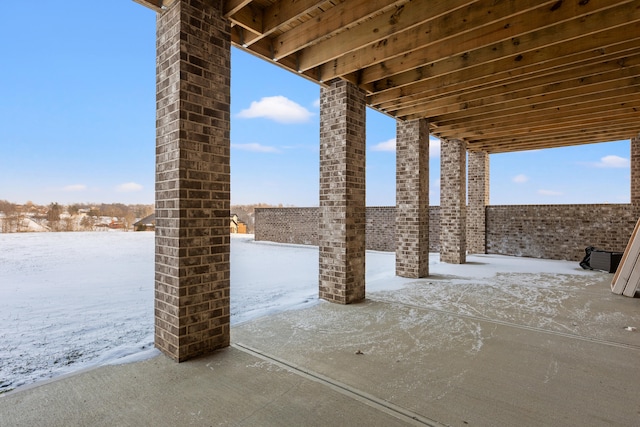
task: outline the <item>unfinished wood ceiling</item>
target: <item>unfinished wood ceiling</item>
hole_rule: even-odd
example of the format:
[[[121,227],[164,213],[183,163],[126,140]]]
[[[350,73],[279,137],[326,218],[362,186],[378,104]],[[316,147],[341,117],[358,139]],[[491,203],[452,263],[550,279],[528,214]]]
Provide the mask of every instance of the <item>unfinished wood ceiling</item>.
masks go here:
[[[441,138],[466,140],[469,148],[495,153],[629,139],[640,132],[640,0],[477,0],[227,0],[224,11],[232,24],[233,45],[322,84],[337,78],[350,81],[366,91],[369,106],[403,120],[428,118],[432,134]]]

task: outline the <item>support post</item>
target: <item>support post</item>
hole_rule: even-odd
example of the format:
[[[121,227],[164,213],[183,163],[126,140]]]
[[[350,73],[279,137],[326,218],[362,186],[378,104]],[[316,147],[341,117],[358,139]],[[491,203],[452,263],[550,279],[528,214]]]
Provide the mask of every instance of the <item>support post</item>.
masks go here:
[[[469,253],[473,253],[482,254],[486,253],[486,206],[489,205],[489,154],[482,151],[468,151],[468,158],[469,162],[468,171],[468,188],[467,248]]]
[[[179,0],[157,18],[157,112],[156,167],[155,322],[155,345],[168,356],[179,362],[228,346],[230,339],[230,273],[229,264],[230,242],[229,230],[230,188],[230,24],[223,14],[222,2],[203,2],[196,0]]]
[[[396,128],[396,274],[401,277],[414,278],[427,277],[429,273],[429,129],[427,119],[421,119],[410,121],[396,121]]]
[[[365,228],[366,223],[365,196],[365,93],[352,84],[344,81],[335,81],[327,88],[322,88],[320,99],[320,182],[319,251],[319,297],[332,302],[346,304],[362,300],[365,296]]]
[[[440,260],[447,263],[462,264],[466,262],[466,143],[461,140],[443,140],[441,146],[441,200],[440,204],[441,224],[441,243]]]
[[[636,137],[630,139],[630,173],[631,177],[630,182],[630,201],[636,213],[640,214],[640,134]]]

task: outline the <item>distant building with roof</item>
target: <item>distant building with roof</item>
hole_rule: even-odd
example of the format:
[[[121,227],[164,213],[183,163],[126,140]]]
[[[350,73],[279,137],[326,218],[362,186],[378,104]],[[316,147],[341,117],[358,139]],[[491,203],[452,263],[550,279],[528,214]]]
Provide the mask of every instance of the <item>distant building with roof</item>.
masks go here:
[[[155,217],[155,212],[133,223],[133,227],[134,231],[154,231],[156,222]]]

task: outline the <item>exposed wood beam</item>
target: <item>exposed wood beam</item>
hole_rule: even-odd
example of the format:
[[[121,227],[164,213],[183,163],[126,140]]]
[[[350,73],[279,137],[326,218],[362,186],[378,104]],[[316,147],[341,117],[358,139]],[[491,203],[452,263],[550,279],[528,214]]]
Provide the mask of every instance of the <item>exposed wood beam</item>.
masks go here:
[[[463,110],[467,113],[473,114],[474,109],[485,111],[492,106],[497,105],[502,108],[518,100],[520,104],[533,104],[538,99],[543,99],[547,102],[572,96],[572,94],[595,93],[601,88],[608,91],[618,80],[629,81],[640,74],[640,56],[634,56],[621,61],[610,62],[586,69],[572,70],[568,72],[536,79],[535,83],[523,81],[509,85],[493,87],[487,89],[456,96],[446,97],[399,109],[391,112],[400,116],[407,116],[426,110],[433,116],[442,115]]]
[[[252,0],[226,0],[224,8],[224,15],[228,18],[252,2]]]
[[[551,138],[536,142],[502,144],[492,145],[490,144],[468,147],[468,149],[480,151],[485,151],[491,154],[495,154],[522,151],[546,149],[575,146],[589,144],[618,141],[630,139],[630,135],[626,132],[620,132],[615,134],[603,133],[592,135],[583,135],[582,137],[574,139],[560,138]]]
[[[623,108],[618,108],[612,107],[605,117],[601,111],[589,114],[582,111],[580,115],[564,117],[561,123],[552,123],[546,118],[532,118],[531,122],[523,123],[519,121],[507,123],[495,123],[489,128],[470,128],[457,131],[456,134],[461,138],[471,141],[484,141],[508,136],[517,137],[520,135],[529,135],[539,133],[555,132],[559,129],[567,129],[585,126],[598,126],[602,124],[610,124],[623,125],[627,123],[631,123],[640,119],[640,110],[635,111],[631,105],[628,105]]]
[[[371,44],[322,65],[322,75],[328,78],[338,77],[408,53],[421,48],[430,47],[425,52],[428,56],[424,58],[424,63],[428,64],[438,59],[465,54],[474,50],[503,41],[515,44],[521,43],[520,38],[528,33],[564,22],[581,19],[599,10],[611,8],[611,2],[592,0],[588,2],[562,2],[554,1],[541,3],[534,0],[521,0],[517,2],[500,3],[493,8],[485,4],[483,8],[473,4],[469,8],[475,7],[471,16],[466,8],[454,15],[456,24],[449,24],[449,18],[445,21],[429,22],[404,32],[396,37],[386,39],[384,43]],[[452,35],[444,37],[441,31],[439,38],[434,37],[434,30],[432,26],[447,26]],[[487,9],[491,10],[491,22],[486,18]],[[462,25],[468,22],[478,23],[474,25]]]
[[[175,0],[133,0],[133,1],[151,9],[155,10],[157,12],[161,12],[165,9],[169,7],[173,4]]]
[[[338,78],[352,82],[367,92],[370,105],[399,119],[429,118],[432,133],[443,138],[462,138],[472,147],[497,152],[588,143],[636,135],[640,116],[640,0],[360,0],[230,0],[225,3],[232,25],[232,43],[320,84]]]
[[[504,128],[506,129],[520,126],[508,136],[516,138],[526,135],[543,134],[548,134],[560,132],[578,122],[585,119],[590,119],[594,121],[603,116],[601,106],[596,107],[582,108],[572,111],[570,115],[564,116],[561,123],[555,121],[555,126],[546,126],[553,122],[554,117],[548,117],[553,112],[547,112],[533,116],[531,124],[519,117],[513,117],[504,123],[493,123],[481,128],[484,133],[480,134],[477,132],[463,137],[464,130],[449,130],[437,128],[432,131],[432,135],[445,138],[454,137],[460,138],[470,141],[490,141],[496,138],[504,137],[506,135],[498,135],[498,130]],[[640,108],[639,110],[640,101],[636,99],[631,103],[624,103],[624,107],[612,102],[611,109],[614,113],[611,117],[633,117],[627,121],[627,125],[632,124],[637,123],[639,116]],[[544,130],[533,131],[529,131],[534,128],[528,126],[544,126]],[[474,128],[480,129],[479,125]],[[495,132],[496,136],[491,138]],[[626,127],[622,125],[619,127]]]
[[[616,55],[606,55],[603,59],[606,64],[597,64],[579,63],[568,66],[546,70],[542,70],[538,73],[530,75],[523,79],[512,79],[496,82],[470,89],[466,91],[462,91],[452,90],[450,100],[454,103],[466,102],[467,100],[478,99],[481,95],[473,95],[483,92],[487,94],[499,92],[501,87],[509,87],[510,89],[504,92],[505,94],[517,89],[526,87],[533,88],[556,82],[576,80],[613,69],[621,64],[625,65],[626,55],[630,55],[634,57],[640,55],[640,50],[636,49],[630,52],[621,52]],[[401,105],[390,107],[390,111],[397,111],[403,108],[416,107],[420,105],[427,105],[432,108],[429,98],[433,103],[438,103],[446,97],[442,96],[430,98],[425,95],[424,99],[406,103],[399,99],[397,103]],[[524,86],[526,82],[530,86]],[[557,80],[553,76],[558,76]]]
[[[524,55],[518,63],[523,66],[508,68],[514,62],[512,57],[485,64],[478,64],[442,75],[437,75],[409,87],[377,93],[369,97],[369,102],[378,108],[391,109],[415,105],[429,99],[438,99],[444,95],[455,95],[491,86],[506,85],[514,82],[529,81],[573,69],[582,70],[586,67],[591,68],[594,63],[616,60],[627,55],[634,55],[638,51],[640,36],[640,23],[634,23],[630,26],[620,27],[606,33],[607,38],[600,34],[596,37],[589,36],[576,41],[546,47]],[[637,33],[638,38],[619,43],[619,34],[627,29],[635,30],[627,34]],[[597,39],[603,39],[604,43],[597,43]]]
[[[540,95],[533,96],[529,99],[518,99],[500,104],[491,105],[481,109],[477,114],[470,114],[469,111],[462,110],[433,117],[434,123],[438,124],[442,122],[448,123],[458,120],[468,121],[471,115],[476,121],[491,116],[493,121],[497,117],[505,118],[510,115],[521,114],[531,114],[537,111],[562,107],[569,107],[576,108],[579,104],[593,102],[594,96],[584,88],[573,88],[550,96]],[[640,74],[611,82],[599,83],[592,85],[588,89],[597,91],[599,100],[615,99],[617,97],[632,94],[640,94]],[[423,117],[425,113],[416,113],[411,115],[401,116],[413,119]]]
[[[302,15],[312,12],[323,4],[328,0],[281,0],[262,10],[261,15],[262,28],[260,32],[249,35],[244,42],[248,46],[270,35],[281,27],[289,24],[298,19]]]
[[[317,8],[328,0],[279,0],[265,10],[264,15],[265,33],[270,34],[280,27],[298,19],[299,16],[306,14]]]
[[[261,9],[251,4],[243,8],[229,18],[234,24],[238,25],[256,35],[261,35],[263,32],[263,18],[262,9]],[[245,37],[249,37],[248,33]]]
[[[306,70],[324,64],[348,53],[374,43],[382,42],[395,34],[425,23],[431,23],[427,31],[438,31],[442,24],[442,20],[435,22],[431,22],[444,15],[464,14],[458,11],[450,12],[454,9],[469,5],[470,0],[442,0],[431,2],[418,1],[414,0],[375,17],[365,23],[346,30],[333,37],[321,41],[299,52],[300,68]],[[331,78],[340,77],[336,73]]]
[[[364,88],[377,93],[371,99],[372,104],[379,105],[385,102],[385,98],[392,99],[398,94],[410,92],[417,95],[424,88],[438,87],[437,84],[416,85],[428,79],[440,76],[446,76],[452,81],[450,73],[458,73],[455,80],[466,82],[487,74],[488,69],[492,75],[499,73],[513,73],[528,65],[546,63],[579,52],[591,50],[600,50],[607,46],[620,40],[620,31],[625,31],[631,39],[640,37],[640,10],[630,11],[626,7],[614,10],[606,10],[592,14],[577,21],[568,21],[555,26],[547,27],[519,37],[517,45],[510,40],[506,40],[455,56],[446,56],[444,60],[425,64],[414,69],[393,75],[397,71],[414,63],[413,59],[407,64],[396,65],[393,60],[364,70],[361,74],[363,82],[381,74],[383,64],[386,68],[389,76],[372,85],[364,85]],[[405,91],[399,88],[410,84],[414,85]],[[427,56],[428,50],[418,51]],[[605,27],[608,31],[598,31]],[[561,39],[557,34],[564,34]]]
[[[629,139],[635,133],[627,129],[607,128],[592,129],[586,128],[581,130],[570,133],[556,133],[548,135],[542,135],[538,138],[526,139],[519,139],[495,141],[489,141],[478,143],[468,143],[469,149],[487,151],[491,153],[510,152],[517,150],[548,148],[563,146],[581,145],[588,143],[605,142]]]
[[[502,116],[497,121],[495,116],[483,117],[478,117],[450,120],[443,118],[436,126],[435,134],[455,135],[469,129],[484,129],[484,133],[488,134],[497,127],[518,124],[525,127],[531,124],[547,122],[561,128],[566,121],[573,117],[586,116],[593,114],[598,114],[602,116],[604,112],[613,110],[634,113],[640,110],[640,93],[631,93],[623,90],[616,92],[618,96],[595,99],[579,104],[558,105],[542,109],[530,108],[511,112]],[[419,117],[411,117],[414,119]]]
[[[382,10],[387,11],[403,5],[410,0],[399,0],[391,3],[387,0],[357,0],[349,2],[343,2],[312,19],[305,22],[278,36],[273,39],[275,58],[281,58],[307,47],[313,43],[358,24]]]

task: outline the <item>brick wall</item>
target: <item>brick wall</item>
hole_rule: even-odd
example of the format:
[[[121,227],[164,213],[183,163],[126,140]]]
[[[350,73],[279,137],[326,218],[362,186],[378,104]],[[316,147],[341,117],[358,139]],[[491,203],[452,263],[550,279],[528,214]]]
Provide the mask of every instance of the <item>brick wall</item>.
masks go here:
[[[602,204],[598,205],[533,205],[487,206],[487,253],[551,259],[572,260],[581,260],[586,246],[594,246],[605,250],[624,251],[637,219],[630,204]],[[317,208],[256,208],[256,240],[317,245]],[[395,251],[395,207],[367,207],[367,250]],[[440,206],[431,206],[429,210],[430,218],[429,232],[430,252],[439,252]],[[285,223],[297,223],[296,227],[286,228]]]
[[[601,204],[597,205],[532,205],[510,206],[487,206],[487,253],[532,257],[549,259],[578,260],[584,256],[584,247],[593,246],[606,250],[623,252],[637,220],[633,214],[631,204]]]
[[[373,250],[395,252],[395,215],[396,211],[395,207],[366,207],[366,249]]]
[[[316,206],[308,208],[255,208],[255,240],[260,241],[268,241],[293,244],[318,245],[318,226],[319,210]],[[366,250],[395,251],[395,207],[366,207]],[[439,252],[439,235],[440,231],[439,218],[439,206],[431,206],[429,210],[430,222],[429,230],[430,252]]]
[[[630,200],[631,204],[636,206],[637,210],[640,206],[640,135],[630,140],[630,174],[631,178],[630,187]]]
[[[318,246],[318,232],[319,210],[316,206],[312,208],[255,208],[254,220],[255,234],[255,239],[259,241],[269,241],[281,243],[285,243],[311,245]]]

